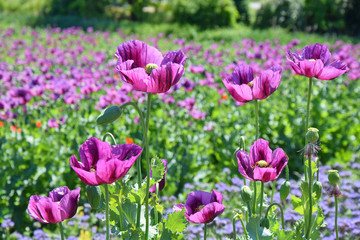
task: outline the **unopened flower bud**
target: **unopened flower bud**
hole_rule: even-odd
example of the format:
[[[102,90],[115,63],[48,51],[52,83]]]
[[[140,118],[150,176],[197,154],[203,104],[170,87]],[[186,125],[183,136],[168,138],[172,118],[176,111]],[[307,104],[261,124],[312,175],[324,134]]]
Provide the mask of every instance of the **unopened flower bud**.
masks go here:
[[[340,180],[340,176],[337,170],[329,170],[328,173],[329,173],[328,175],[328,179],[331,185],[335,186]]]
[[[87,185],[86,188],[87,195],[89,203],[93,209],[98,209],[99,206],[101,201],[101,195],[102,195],[101,191],[101,187],[99,186],[97,186]]]
[[[153,70],[159,67],[155,64],[151,63],[150,63],[146,65],[145,70],[148,75],[150,75]]]
[[[97,124],[101,125],[111,123],[118,119],[121,115],[121,107],[115,105],[107,108],[98,116],[97,120]]]
[[[313,186],[313,191],[316,195],[315,197],[316,199],[320,199],[322,194],[322,186],[321,182],[317,181],[316,181]]]
[[[270,223],[269,224],[269,219],[264,217],[264,219],[263,217],[260,221],[260,226],[264,228],[264,227],[269,229]]]
[[[290,183],[289,181],[285,181],[281,184],[280,189],[280,199],[283,201],[287,198],[290,192]]]
[[[318,135],[319,130],[315,128],[308,128],[308,132],[306,134],[306,141],[310,143],[315,143],[317,142],[319,138],[319,133]]]
[[[251,189],[247,186],[243,186],[241,189],[240,194],[244,202],[247,203],[251,201],[252,197],[252,193]]]

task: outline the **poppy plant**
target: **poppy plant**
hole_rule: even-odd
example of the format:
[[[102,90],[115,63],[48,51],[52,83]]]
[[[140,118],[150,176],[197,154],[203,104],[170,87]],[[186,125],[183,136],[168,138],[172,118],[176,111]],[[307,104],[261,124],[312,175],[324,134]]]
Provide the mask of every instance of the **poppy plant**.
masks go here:
[[[70,191],[68,187],[65,186],[56,188],[49,193],[49,197],[43,197],[36,195],[31,196],[28,207],[28,212],[31,217],[43,223],[54,223],[61,222],[74,216],[77,210],[81,187]]]
[[[185,216],[190,222],[195,223],[209,223],[213,221],[216,217],[223,213],[226,207],[222,203],[223,198],[222,194],[212,189],[212,193],[201,191],[194,191],[189,194],[186,200],[186,203],[184,204],[181,203],[174,206],[174,211],[180,211],[185,207]]]
[[[283,149],[279,148],[273,151],[269,147],[269,142],[263,139],[257,139],[251,147],[250,151],[250,155],[244,151],[238,151],[236,155],[239,167],[238,169],[240,173],[247,179],[252,181],[256,181],[267,182],[276,180],[288,162],[288,158]]]
[[[91,137],[81,146],[79,151],[81,162],[78,161],[75,155],[71,156],[70,161],[70,165],[83,182],[88,185],[93,185],[110,184],[123,177],[129,170],[136,160],[140,155],[142,151],[141,147],[135,144],[126,144],[111,146],[107,142],[103,142],[94,137]]]
[[[269,69],[261,71],[261,72],[258,76],[254,78],[254,72],[251,66],[243,64],[236,66],[234,70],[230,76],[223,79],[223,82],[230,94],[241,105],[246,104],[246,103],[255,99],[261,100],[266,98],[276,91],[280,83],[281,79],[281,73],[282,69],[280,65],[275,65]]]
[[[132,85],[135,90],[150,93],[163,93],[168,91],[170,87],[176,84],[184,74],[184,66],[187,58],[182,50],[168,52],[164,57],[159,50],[140,41],[136,40],[130,40],[119,45],[115,54],[115,56],[118,60],[115,69],[120,73],[122,80]]]
[[[299,75],[303,75],[310,78],[314,77],[323,80],[331,80],[349,71],[349,69],[345,63],[338,60],[330,63],[331,54],[326,46],[318,43],[306,46],[301,54],[294,52],[287,51],[287,59],[295,73]]]

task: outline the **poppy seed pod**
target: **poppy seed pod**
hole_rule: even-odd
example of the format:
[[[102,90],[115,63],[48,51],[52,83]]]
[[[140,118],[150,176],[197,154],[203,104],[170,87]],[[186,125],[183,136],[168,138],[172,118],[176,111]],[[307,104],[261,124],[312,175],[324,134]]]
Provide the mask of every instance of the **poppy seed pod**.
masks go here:
[[[330,170],[329,169],[328,174],[329,172],[328,179],[331,185],[335,186],[340,180],[340,176],[337,170]]]
[[[319,130],[315,128],[308,128],[308,132],[306,134],[306,141],[310,143],[315,143],[317,142],[319,138],[319,133],[318,135]]]
[[[290,183],[289,181],[285,181],[281,184],[280,189],[280,199],[283,201],[287,198],[290,192]]]
[[[252,193],[251,189],[247,186],[243,186],[241,189],[240,194],[244,202],[247,203],[251,201],[252,197]]]
[[[103,110],[103,112],[98,116],[97,120],[97,124],[102,125],[111,123],[118,119],[121,115],[121,111],[122,112],[120,107],[115,105],[116,106],[111,106]]]
[[[98,208],[100,204],[101,199],[101,195],[102,195],[100,186],[97,186],[87,185],[86,188],[87,195],[89,203],[93,209],[98,209]]]

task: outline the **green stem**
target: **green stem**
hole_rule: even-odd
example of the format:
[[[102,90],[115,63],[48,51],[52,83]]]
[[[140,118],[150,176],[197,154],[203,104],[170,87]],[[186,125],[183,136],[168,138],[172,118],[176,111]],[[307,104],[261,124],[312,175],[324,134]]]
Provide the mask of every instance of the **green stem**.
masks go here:
[[[233,234],[234,240],[236,240],[237,239],[236,228],[235,224],[236,220],[236,216],[234,216],[232,220],[233,230]]]
[[[156,207],[154,208],[155,220],[155,225],[159,224],[158,223],[158,213]],[[159,197],[159,183],[156,183],[156,187],[155,194],[156,197]]]
[[[247,206],[249,214],[250,218],[252,214],[251,206],[250,208],[250,204],[248,201]]]
[[[248,233],[246,229],[245,225],[241,218],[239,218],[240,221],[242,225],[244,233],[246,237],[247,240],[248,238]]]
[[[105,141],[107,136],[111,137],[112,141],[113,141],[114,145],[117,145],[117,143],[113,135],[109,132],[105,133],[105,135],[103,137],[103,143]]]
[[[205,223],[204,228],[204,240],[206,240],[207,236],[207,223]]]
[[[150,178],[150,168],[149,151],[148,132],[149,126],[150,114],[151,102],[151,98],[152,94],[150,93],[148,93],[147,104],[146,122],[145,129],[145,136],[146,156],[146,173],[147,171],[146,186],[145,205],[145,213],[146,223],[145,240],[149,239],[148,238],[149,232],[149,204],[148,206],[149,198]]]
[[[282,206],[278,203],[273,203],[269,205],[267,209],[265,214],[265,218],[267,218],[269,210],[274,206],[278,206],[280,210],[281,217],[282,223],[282,229],[285,230],[285,228],[284,215]]]
[[[121,106],[121,109],[125,108],[127,106],[133,106],[139,115],[143,130],[144,134],[142,144],[142,148],[144,148],[145,140],[145,135],[146,127],[143,115],[141,111],[137,105],[133,102],[127,102]],[[138,174],[138,180],[137,178],[138,183],[138,187],[140,190],[142,183],[142,178],[141,163],[140,159],[136,161],[136,166]],[[136,226],[139,227],[140,227],[141,209],[141,202],[138,203],[137,214],[137,222]]]
[[[276,184],[276,180],[274,180],[273,183],[272,187],[271,200],[270,204],[274,203],[273,202],[273,197],[275,192]]]
[[[109,240],[110,239],[109,232],[109,227],[110,229],[109,224],[109,194],[108,185],[106,184],[104,184],[105,192],[105,207],[106,223],[106,240]]]
[[[263,200],[264,188],[264,182],[261,182],[261,186],[260,201],[260,211],[259,209],[260,215],[260,219],[261,217],[263,204]]]
[[[120,230],[121,232],[123,229],[123,215],[122,202],[121,197],[122,199],[122,190],[121,188],[120,194],[118,198],[118,204],[119,214]]]
[[[308,176],[309,180],[308,185],[309,205],[309,211],[307,229],[306,234],[306,238],[309,239],[310,239],[311,230],[312,226],[311,224],[312,220],[312,187],[313,183],[312,178],[312,169],[311,162],[312,152],[310,149],[308,159]]]
[[[338,202],[336,194],[334,197],[335,197],[335,226],[336,236],[336,240],[340,239],[339,238],[338,233],[338,226],[337,222],[338,212]]]
[[[257,193],[257,186],[256,181],[253,181],[254,188],[253,203],[253,209],[252,211],[255,215],[256,213],[256,209]]]
[[[319,156],[317,159],[317,181],[319,181],[319,169],[320,169]]]
[[[305,134],[308,130],[309,121],[310,115],[310,111],[312,88],[312,78],[309,78],[308,96],[307,103],[306,121],[305,122]],[[305,164],[304,165],[305,181],[307,181],[307,170]],[[305,145],[307,144],[306,137],[305,139]],[[304,162],[305,160],[305,154],[304,156]]]
[[[64,232],[62,222],[59,222],[60,230],[60,232],[61,240],[64,240],[65,239],[64,234]]]
[[[259,120],[258,101],[259,100],[255,99],[255,123],[256,137],[256,141],[259,137]]]

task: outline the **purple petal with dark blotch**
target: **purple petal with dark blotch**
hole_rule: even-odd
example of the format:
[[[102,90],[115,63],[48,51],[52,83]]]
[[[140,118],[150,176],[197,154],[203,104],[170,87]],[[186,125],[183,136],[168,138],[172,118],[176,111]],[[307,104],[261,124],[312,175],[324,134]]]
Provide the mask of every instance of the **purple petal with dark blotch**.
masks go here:
[[[256,140],[252,146],[251,144],[250,152],[250,156],[251,160],[255,163],[252,165],[256,165],[256,162],[263,160],[269,163],[270,162],[272,161],[272,151],[269,147],[269,142],[265,140],[260,138],[261,139]]]
[[[227,89],[232,97],[237,101],[244,104],[252,100],[253,100],[252,89],[246,84],[238,85],[232,82],[229,78],[226,78],[222,80],[224,84]]]
[[[70,192],[69,188],[66,186],[62,187],[60,187],[56,188],[49,193],[49,197],[55,202],[59,202],[64,196]]]
[[[307,59],[313,59],[315,60],[320,59],[323,63],[324,66],[328,65],[331,57],[331,54],[326,46],[318,43],[314,44],[316,45],[310,45],[305,47],[303,53],[304,58]]]
[[[61,209],[58,203],[52,201],[50,198],[46,197],[41,197],[38,202],[37,205],[39,211],[43,219],[50,223],[54,223],[61,222],[62,220],[61,213]]]
[[[252,161],[248,153],[244,151],[238,151],[236,155],[238,163],[239,168],[238,169],[239,173],[249,180],[254,181],[253,175],[253,171],[252,167],[253,167],[255,163]]]
[[[245,65],[243,64],[236,66],[236,67],[232,73],[231,78],[232,82],[235,84],[239,85],[243,84],[247,84],[253,80],[254,79],[254,75],[253,70],[249,65]]]
[[[266,98],[274,92],[275,92],[279,85],[281,80],[281,67],[277,65],[278,66],[273,66],[273,68],[261,72],[260,75],[253,80],[253,93],[254,99],[264,99]]]
[[[150,80],[147,85],[147,92],[156,93],[162,93],[167,92],[170,88],[172,86],[176,84],[180,79],[183,75],[184,71],[184,67],[180,64],[172,63],[167,63],[167,64],[155,69],[154,69],[150,75]]]
[[[130,70],[120,71],[120,73],[125,82],[129,83],[130,84],[134,87],[134,89],[138,91],[147,92],[149,81],[150,83],[150,78],[148,74],[146,72],[144,68],[137,68]]]
[[[225,211],[225,206],[222,204],[215,202],[208,204],[205,206],[199,211],[194,214],[190,215],[188,218],[189,221],[193,223],[209,223],[214,220],[214,218],[223,213],[224,209]]]
[[[81,188],[77,188],[77,189],[71,191],[62,198],[60,202],[60,206],[63,211],[61,211],[62,216],[62,220],[68,219],[73,217],[76,213],[78,207],[78,203],[80,195]]]
[[[177,50],[179,51],[171,51],[167,53],[164,57],[164,58],[161,63],[160,66],[165,65],[169,63],[175,63],[180,64],[184,66],[187,58],[183,51],[181,50]]]
[[[258,181],[267,182],[272,181],[276,179],[277,171],[275,168],[263,168],[256,166],[254,169],[254,179]]]
[[[304,75],[310,78],[319,76],[322,71],[324,67],[324,65],[322,61],[320,60],[313,61],[308,60],[304,60],[304,61],[299,62],[299,66],[302,71],[302,75]]]
[[[324,67],[321,73],[318,77],[318,79],[325,80],[331,80],[349,71],[349,69],[345,63],[341,61],[335,61],[329,65]]]
[[[37,207],[37,204],[41,197],[42,196],[34,195],[32,197],[31,195],[29,202],[28,207],[27,209],[30,216],[34,219],[39,221],[43,223],[47,223],[48,222],[44,219],[42,217]]]
[[[96,176],[95,172],[88,170],[85,169],[81,162],[77,161],[77,159],[75,155],[74,155],[70,157],[70,164],[72,168],[78,176],[82,182],[83,182],[88,185],[100,185],[104,183],[104,181]]]

